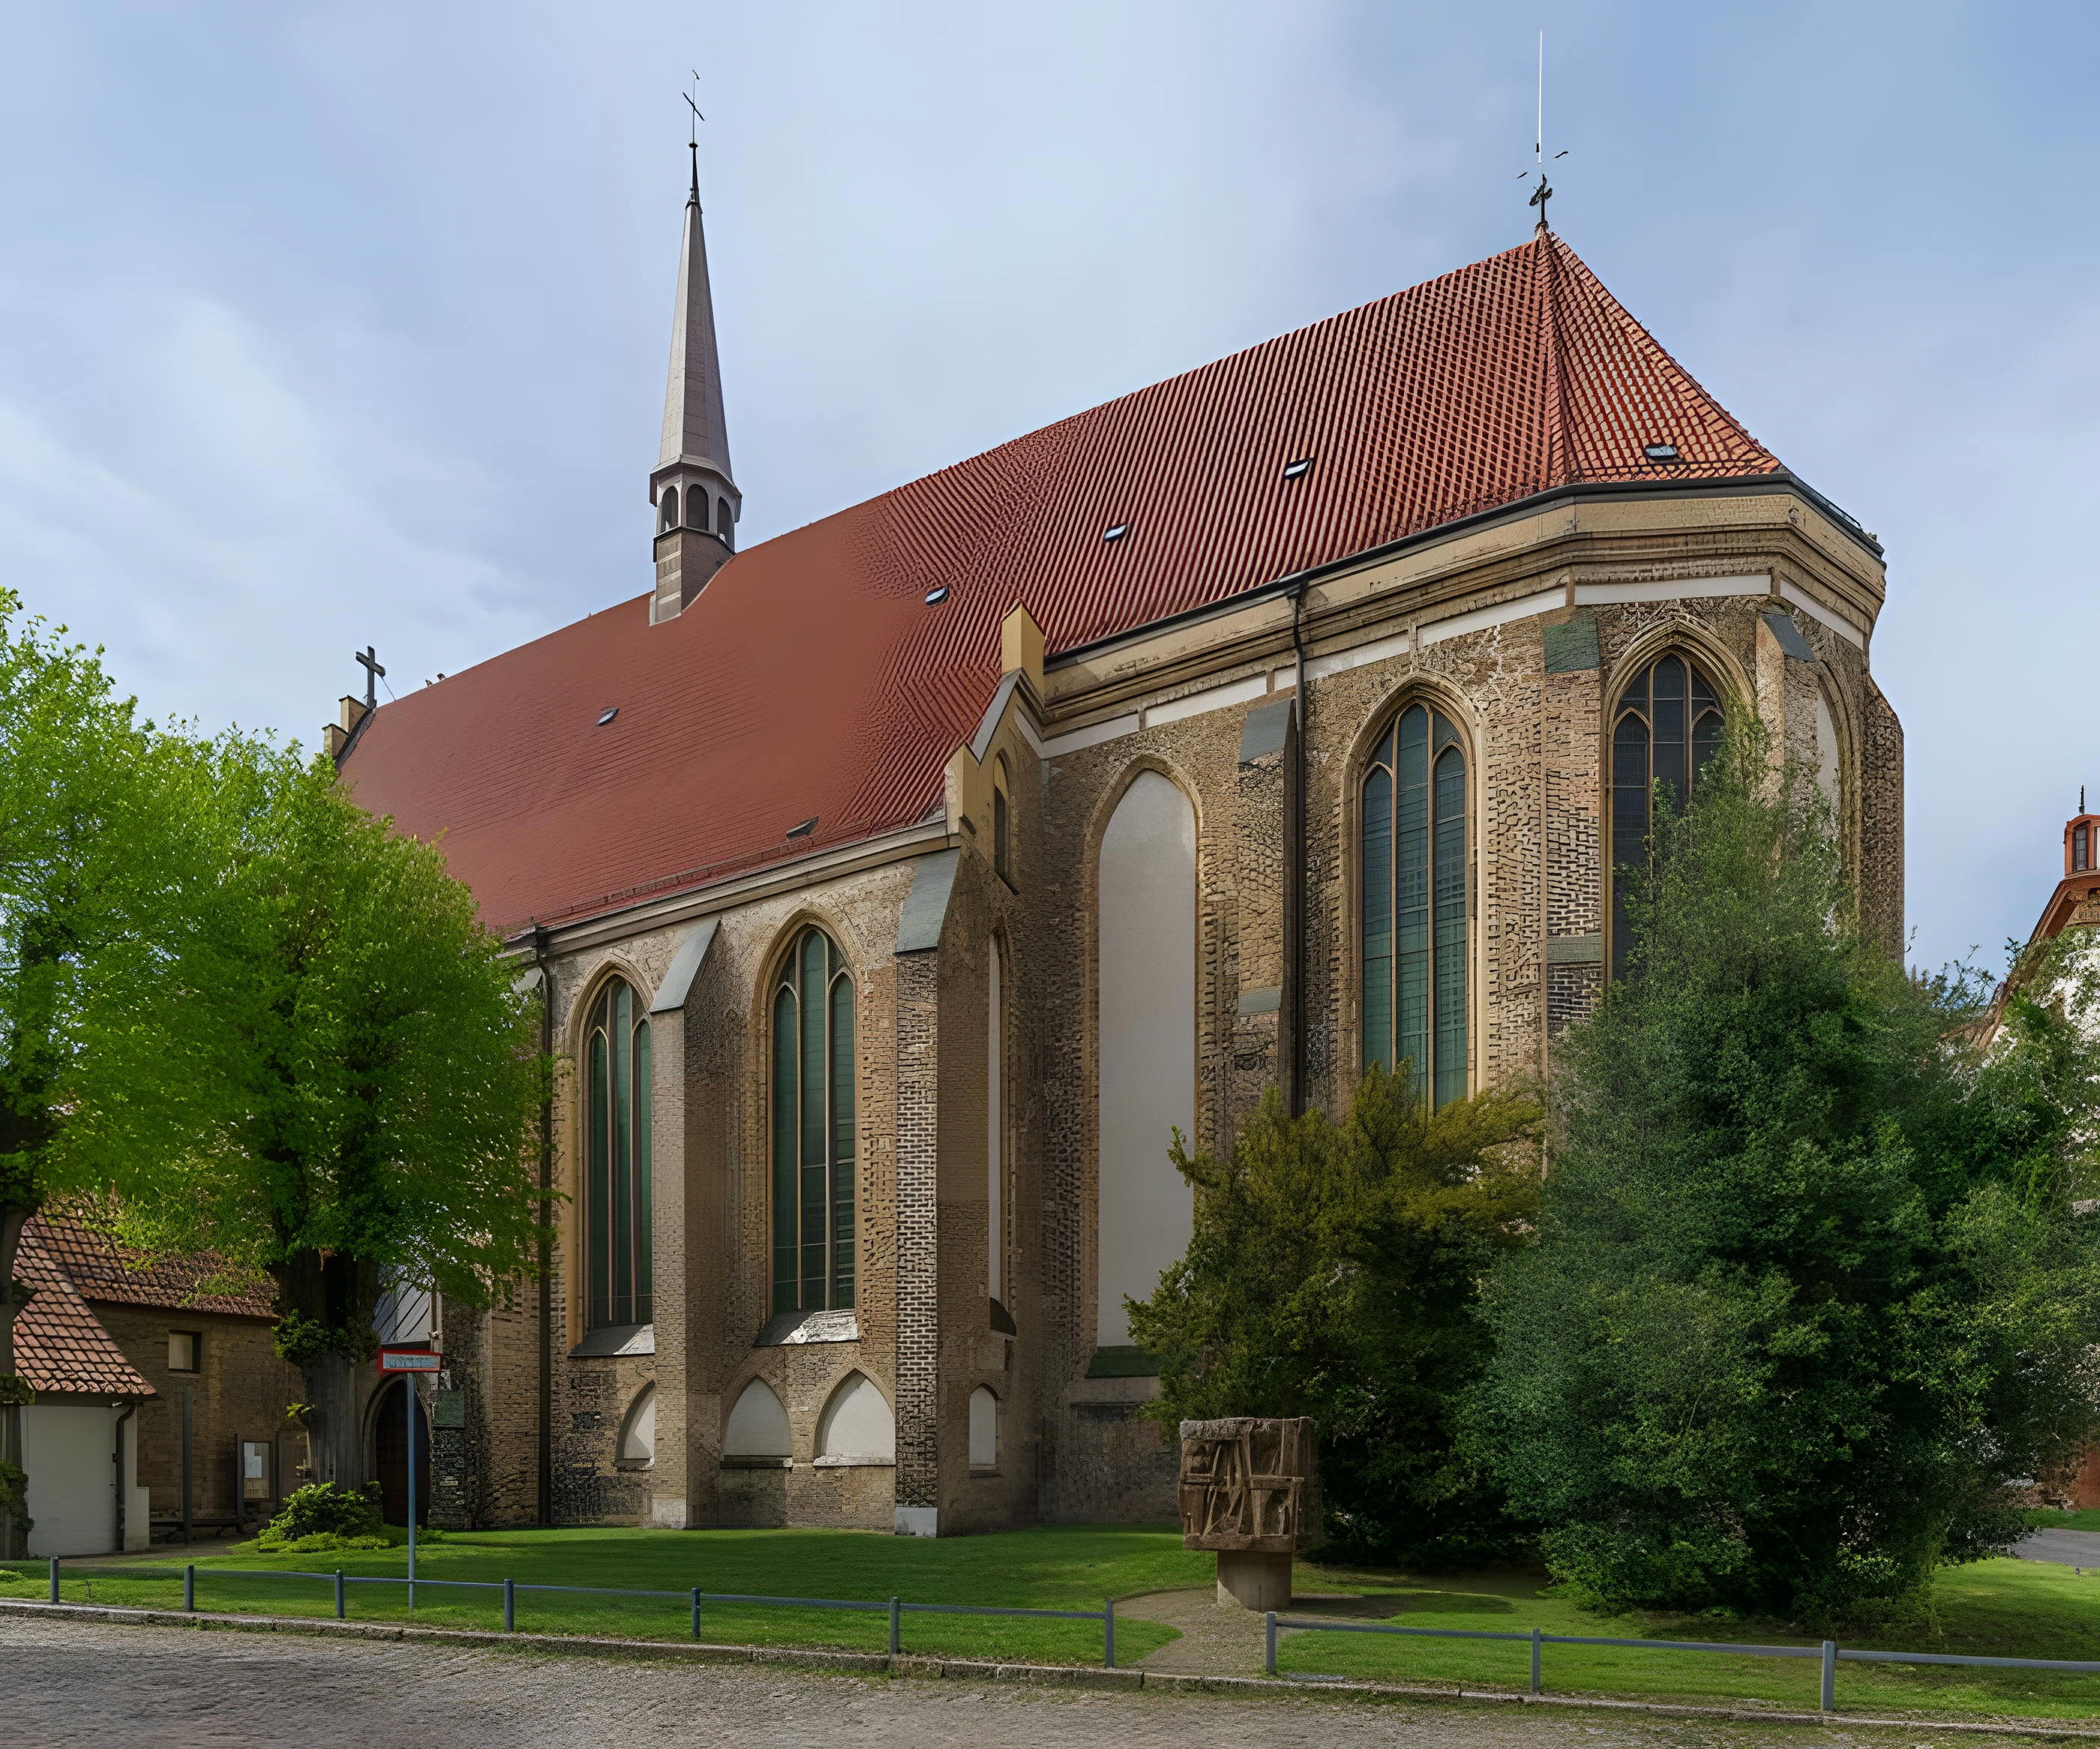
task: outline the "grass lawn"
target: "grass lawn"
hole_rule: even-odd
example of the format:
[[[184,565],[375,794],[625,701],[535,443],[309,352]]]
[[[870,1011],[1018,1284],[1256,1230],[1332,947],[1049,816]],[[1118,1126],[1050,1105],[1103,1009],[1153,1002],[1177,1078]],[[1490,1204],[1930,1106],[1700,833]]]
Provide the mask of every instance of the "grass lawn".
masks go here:
[[[2001,1558],[1946,1570],[1935,1584],[1930,1619],[1904,1629],[1840,1640],[1842,1645],[1879,1649],[2100,1661],[2100,1575],[2076,1576],[2071,1567]],[[1410,1626],[1635,1637],[1718,1640],[1767,1645],[1811,1645],[1815,1641],[1765,1625],[1702,1617],[1601,1616],[1583,1611],[1533,1575],[1507,1574],[1417,1579],[1300,1564],[1299,1591],[1352,1593],[1369,1617]],[[1817,1661],[1547,1645],[1542,1651],[1542,1677],[1546,1691],[1696,1700],[1721,1698],[1815,1709],[1820,1678]],[[1840,1710],[1939,1711],[2084,1718],[2100,1716],[2100,1674],[1840,1663],[1837,1693]],[[1286,1636],[1278,1657],[1282,1672],[1520,1689],[1528,1683],[1529,1645],[1313,1632]]]
[[[2030,1526],[2036,1529],[2067,1529],[2100,1532],[2100,1507],[2064,1510],[2040,1508],[2032,1510],[2027,1515]]]
[[[595,1528],[453,1533],[419,1551],[418,1579],[501,1582],[768,1595],[1100,1610],[1105,1597],[1207,1583],[1211,1557],[1181,1550],[1178,1532],[1162,1527],[1060,1526],[970,1537],[921,1539],[874,1532],[792,1530],[677,1531]],[[293,1572],[403,1576],[406,1554],[399,1549],[322,1555],[266,1555],[238,1544],[195,1551],[200,1610],[332,1615],[332,1586]],[[1084,1664],[1101,1661],[1100,1623],[907,1614],[901,1637],[907,1653]],[[705,1604],[702,1637],[713,1642],[886,1650],[888,1623],[884,1614]],[[574,1597],[521,1591],[516,1602],[519,1631],[682,1639],[690,1631],[685,1599]],[[62,1600],[179,1608],[182,1556],[69,1566],[62,1569]],[[427,1625],[501,1628],[501,1593],[419,1587],[413,1619]],[[351,1584],[347,1610],[351,1618],[408,1619],[404,1584]],[[1119,1618],[1117,1627],[1118,1662],[1131,1662],[1177,1636],[1166,1626]],[[13,1577],[0,1568],[0,1595],[46,1596],[46,1578],[40,1563]],[[225,1569],[258,1569],[286,1577],[241,1577]]]

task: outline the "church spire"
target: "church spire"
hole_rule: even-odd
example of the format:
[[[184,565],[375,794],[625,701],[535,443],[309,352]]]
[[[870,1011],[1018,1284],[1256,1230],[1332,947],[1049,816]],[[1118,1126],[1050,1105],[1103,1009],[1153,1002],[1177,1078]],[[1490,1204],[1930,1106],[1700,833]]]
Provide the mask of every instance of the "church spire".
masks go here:
[[[660,459],[650,478],[651,503],[656,506],[655,621],[674,617],[692,600],[732,553],[741,500],[731,470],[698,181],[696,138],[691,142],[692,171],[683,224]]]

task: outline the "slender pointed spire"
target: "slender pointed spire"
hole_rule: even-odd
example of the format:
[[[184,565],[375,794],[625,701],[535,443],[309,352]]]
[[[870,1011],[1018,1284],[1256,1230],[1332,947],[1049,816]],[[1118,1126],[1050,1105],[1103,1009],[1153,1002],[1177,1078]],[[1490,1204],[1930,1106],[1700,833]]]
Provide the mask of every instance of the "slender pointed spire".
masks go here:
[[[660,467],[680,462],[714,470],[727,479],[732,479],[702,213],[699,196],[696,143],[681,247]]]
[[[742,500],[731,467],[698,179],[697,126],[699,113],[695,104],[690,178],[684,216],[660,459],[650,478],[650,497],[658,511],[654,548],[657,581],[651,616],[659,621],[677,616],[733,553]]]

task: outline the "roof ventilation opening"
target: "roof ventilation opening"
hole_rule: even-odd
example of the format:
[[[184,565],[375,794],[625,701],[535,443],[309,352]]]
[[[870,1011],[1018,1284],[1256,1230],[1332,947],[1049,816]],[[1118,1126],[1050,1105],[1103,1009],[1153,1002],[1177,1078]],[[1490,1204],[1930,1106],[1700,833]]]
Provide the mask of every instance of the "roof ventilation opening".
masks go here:
[[[1313,458],[1309,456],[1289,462],[1283,470],[1282,477],[1286,480],[1298,479],[1308,473],[1312,465]]]
[[[1643,452],[1646,459],[1652,462],[1673,462],[1681,460],[1677,445],[1669,443],[1652,443],[1644,446]]]
[[[791,840],[806,837],[812,834],[818,822],[818,816],[813,816],[788,829],[786,837]]]
[[[611,723],[618,714],[618,707],[612,707],[605,710],[597,719],[597,726],[602,727]]]
[[[1103,536],[1103,541],[1111,542],[1121,539],[1127,533],[1128,523],[1119,523],[1107,528]]]
[[[943,602],[948,597],[949,590],[948,585],[941,585],[928,591],[924,597],[925,605],[933,605]]]

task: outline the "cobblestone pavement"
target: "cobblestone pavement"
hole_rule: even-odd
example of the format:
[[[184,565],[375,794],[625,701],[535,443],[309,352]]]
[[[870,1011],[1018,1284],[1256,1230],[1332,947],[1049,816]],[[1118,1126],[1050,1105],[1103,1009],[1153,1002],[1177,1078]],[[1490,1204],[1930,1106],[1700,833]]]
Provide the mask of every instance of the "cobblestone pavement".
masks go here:
[[[433,1645],[0,1617],[0,1733],[37,1749],[802,1749],[816,1742],[867,1749],[1361,1749],[1405,1744],[1410,1749],[1954,1749],[1965,1739],[1921,1726],[1896,1734],[1425,1703],[1079,1691],[720,1667],[673,1666]]]

